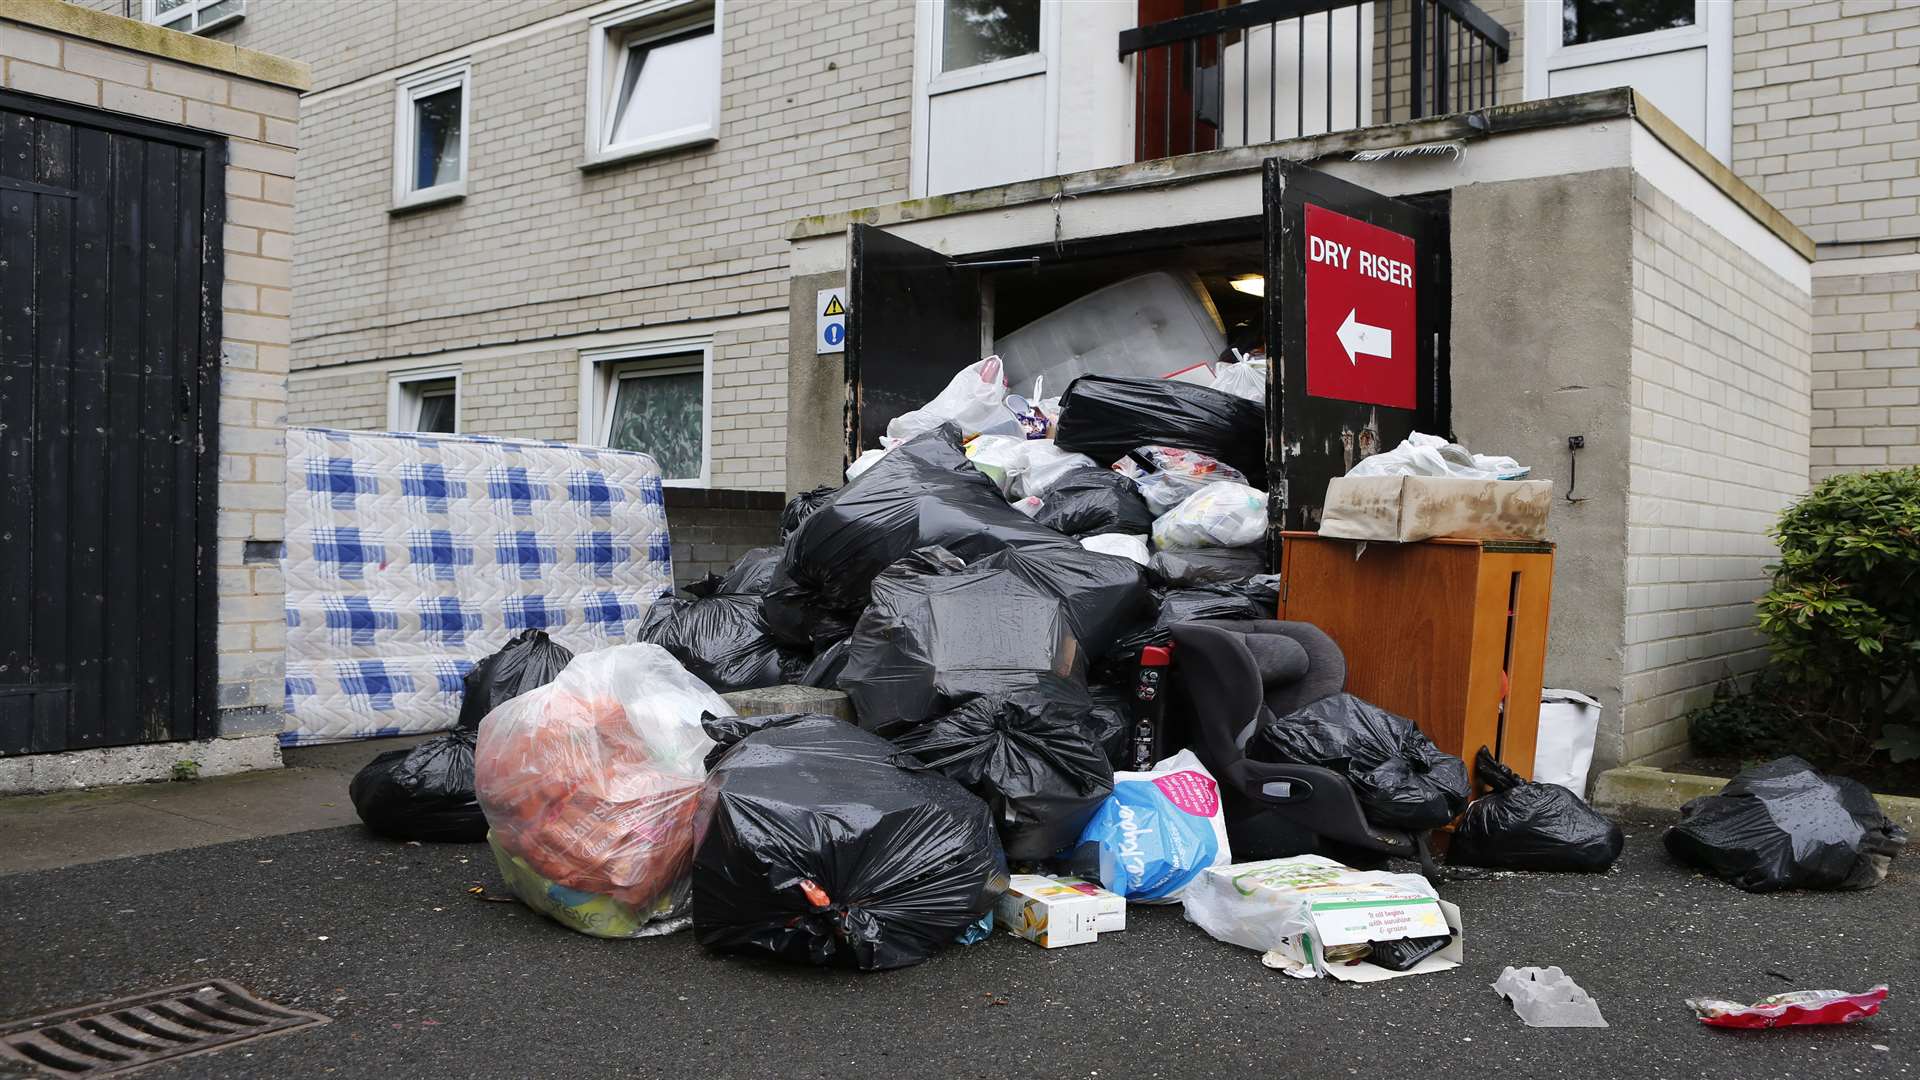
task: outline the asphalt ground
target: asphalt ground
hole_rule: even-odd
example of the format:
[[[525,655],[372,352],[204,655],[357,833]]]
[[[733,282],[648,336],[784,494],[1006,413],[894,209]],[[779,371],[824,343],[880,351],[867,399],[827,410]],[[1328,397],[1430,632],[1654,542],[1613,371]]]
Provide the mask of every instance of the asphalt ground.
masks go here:
[[[1130,908],[1128,931],[1052,952],[1003,934],[906,970],[866,975],[706,954],[687,931],[656,940],[608,941],[577,935],[516,904],[476,900],[468,887],[503,888],[484,845],[406,847],[347,826],[0,877],[0,1018],[14,1018],[200,979],[229,978],[270,999],[330,1015],[332,1024],[150,1068],[145,1077],[833,1077],[1519,1077],[1806,1078],[1920,1075],[1920,1043],[1908,994],[1920,984],[1920,876],[1907,864],[1878,889],[1852,894],[1749,895],[1671,863],[1658,842],[1661,819],[1630,820],[1627,855],[1604,876],[1512,874],[1442,885],[1465,916],[1464,967],[1367,986],[1295,980],[1264,968],[1255,953],[1213,941],[1173,908]],[[1684,1001],[1699,994],[1745,1000],[1797,988],[1864,989],[1880,981],[1894,988],[1882,1015],[1850,1026],[1727,1033],[1699,1026]],[[1527,1029],[1488,987],[1505,965],[1561,965],[1600,1001],[1611,1029]]]

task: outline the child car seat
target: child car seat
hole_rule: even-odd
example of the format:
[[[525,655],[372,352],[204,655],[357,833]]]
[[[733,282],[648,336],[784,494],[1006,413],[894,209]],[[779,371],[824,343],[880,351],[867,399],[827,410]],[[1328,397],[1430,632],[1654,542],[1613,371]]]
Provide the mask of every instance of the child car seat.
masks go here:
[[[1177,623],[1170,628],[1174,644],[1167,717],[1176,746],[1189,746],[1222,784],[1230,846],[1237,861],[1320,852],[1329,845],[1366,854],[1420,859],[1424,870],[1432,866],[1424,838],[1402,830],[1378,828],[1368,821],[1347,779],[1321,767],[1256,761],[1245,757],[1244,748],[1262,721],[1287,714],[1344,688],[1346,673],[1343,653],[1328,635],[1308,623],[1265,620],[1220,620]]]

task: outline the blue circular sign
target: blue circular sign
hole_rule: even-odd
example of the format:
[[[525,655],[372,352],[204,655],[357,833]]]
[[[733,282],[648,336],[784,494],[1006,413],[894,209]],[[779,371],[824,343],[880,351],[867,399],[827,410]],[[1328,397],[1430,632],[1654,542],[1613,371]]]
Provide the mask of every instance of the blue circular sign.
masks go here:
[[[823,338],[826,344],[833,346],[841,345],[845,337],[845,325],[837,322],[826,325],[823,331]]]

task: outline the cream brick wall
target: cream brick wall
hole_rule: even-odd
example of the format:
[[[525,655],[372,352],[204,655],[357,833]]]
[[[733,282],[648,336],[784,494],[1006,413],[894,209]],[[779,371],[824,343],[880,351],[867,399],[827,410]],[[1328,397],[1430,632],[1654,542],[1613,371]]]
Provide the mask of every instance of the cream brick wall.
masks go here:
[[[277,562],[249,563],[242,558],[246,540],[277,542],[284,538],[284,439],[287,374],[290,366],[291,252],[299,96],[295,90],[5,20],[8,10],[0,5],[0,87],[107,110],[207,130],[227,135],[225,265],[220,391],[218,525],[218,705],[223,711],[221,734],[277,733],[283,694],[284,587]]]
[[[1843,472],[1920,464],[1920,261],[1909,256],[1903,269],[1889,273],[1826,275],[1815,277],[1812,479],[1816,481]]]
[[[1633,326],[1627,564],[1627,624],[1623,687],[1626,760],[1671,760],[1685,753],[1684,711],[1708,698],[1716,681],[1754,669],[1764,659],[1751,605],[1766,585],[1764,566],[1775,553],[1765,534],[1780,511],[1808,489],[1811,314],[1806,296],[1638,177],[1634,215]]]

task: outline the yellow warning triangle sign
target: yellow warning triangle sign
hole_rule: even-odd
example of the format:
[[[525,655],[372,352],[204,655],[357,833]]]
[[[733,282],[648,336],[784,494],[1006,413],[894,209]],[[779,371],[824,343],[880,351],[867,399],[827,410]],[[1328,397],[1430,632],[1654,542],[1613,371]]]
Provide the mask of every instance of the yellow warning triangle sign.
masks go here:
[[[842,303],[838,295],[830,297],[822,316],[832,316],[843,315],[847,312]]]

